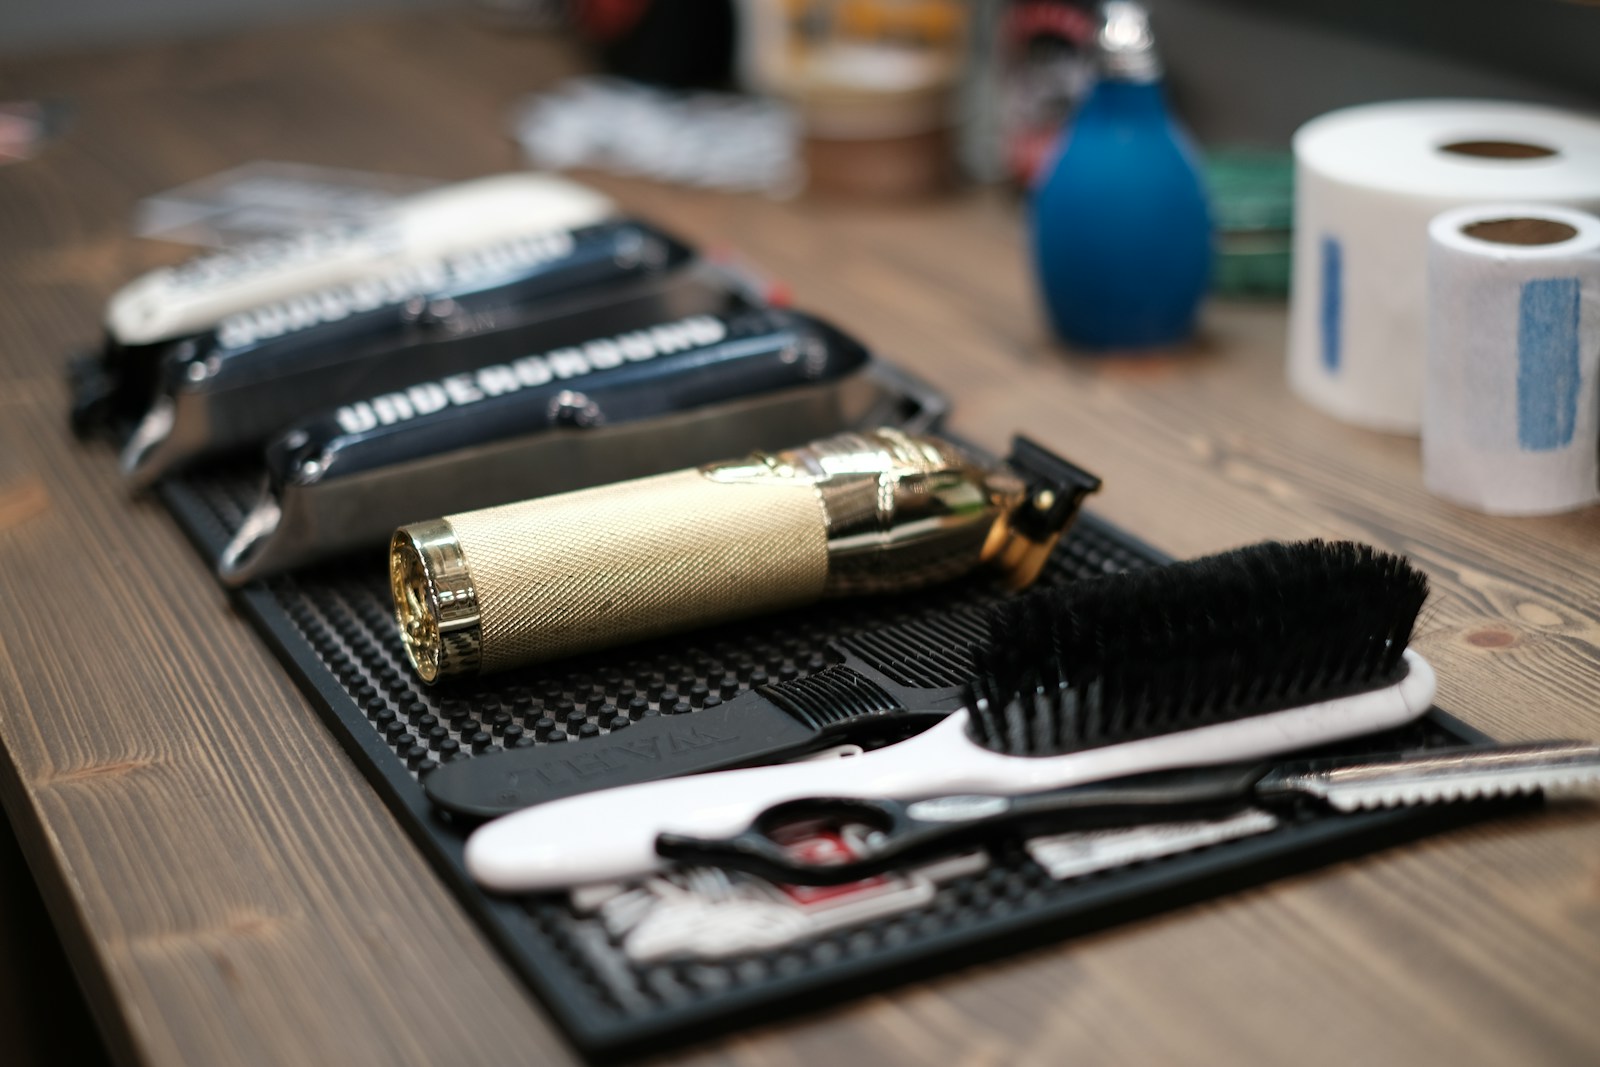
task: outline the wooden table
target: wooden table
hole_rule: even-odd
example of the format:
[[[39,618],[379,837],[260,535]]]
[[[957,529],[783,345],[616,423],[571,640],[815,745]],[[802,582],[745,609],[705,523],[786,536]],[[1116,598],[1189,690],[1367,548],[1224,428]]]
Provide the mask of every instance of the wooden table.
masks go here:
[[[102,302],[119,282],[184,252],[126,236],[139,197],[260,157],[458,179],[519,165],[502,125],[510,102],[578,66],[555,44],[446,19],[411,18],[255,32],[232,39],[22,61],[0,66],[0,98],[64,98],[74,106],[70,129],[35,161],[0,169],[0,773],[5,806],[96,1016],[119,1059],[155,1064],[565,1063],[572,1057],[544,1015],[445,890],[156,504],[128,498],[105,448],[80,446],[66,434],[62,365],[71,348],[94,341]],[[1431,573],[1437,592],[1421,626],[1421,646],[1440,669],[1443,705],[1501,738],[1600,734],[1600,510],[1543,520],[1495,521],[1448,506],[1421,491],[1416,442],[1349,429],[1293,401],[1282,380],[1283,312],[1278,304],[1216,304],[1197,352],[1138,362],[1072,360],[1045,341],[1025,269],[1017,205],[997,195],[892,210],[723,195],[594,177],[626,206],[707,245],[732,244],[793,286],[797,297],[951,393],[957,430],[997,448],[1019,427],[1107,477],[1096,510],[1170,552],[1186,556],[1268,537],[1351,536],[1408,553]],[[1600,816],[1580,807],[1492,823],[676,1054],[678,1064],[896,1063],[1571,1064],[1600,1062]]]

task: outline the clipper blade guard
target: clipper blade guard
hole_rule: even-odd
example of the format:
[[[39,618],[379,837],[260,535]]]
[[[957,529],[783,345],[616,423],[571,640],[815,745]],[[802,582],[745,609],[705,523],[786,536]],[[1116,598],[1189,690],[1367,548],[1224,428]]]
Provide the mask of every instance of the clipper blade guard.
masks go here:
[[[884,429],[827,438],[796,448],[401,527],[391,542],[390,567],[396,617],[409,659],[424,679],[502,670],[812,602],[825,596],[908,591],[964,574],[992,562],[1021,585],[1032,579],[1034,557],[1049,550],[1098,481],[1065,463],[1046,473],[1050,485],[1035,485],[1031,470],[985,465],[946,440]]]

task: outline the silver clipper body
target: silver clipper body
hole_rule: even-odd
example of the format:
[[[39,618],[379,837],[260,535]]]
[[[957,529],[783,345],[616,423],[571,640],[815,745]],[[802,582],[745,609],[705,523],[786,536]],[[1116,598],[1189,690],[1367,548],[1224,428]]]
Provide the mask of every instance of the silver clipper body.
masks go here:
[[[918,432],[935,428],[944,413],[943,397],[871,358],[860,343],[817,318],[791,311],[755,307],[721,315],[697,315],[592,338],[560,349],[484,366],[452,380],[430,379],[320,413],[292,427],[269,446],[267,484],[218,564],[223,581],[235,584],[345,552],[384,545],[395,527],[410,521],[637,478],[853,427],[887,424]]]
[[[156,394],[123,448],[122,465],[130,480],[140,488],[195,460],[260,446],[297,419],[326,407],[363,399],[420,381],[583,340],[605,330],[647,324],[750,302],[682,243],[642,223],[613,223],[570,233],[544,234],[444,263],[435,271],[378,277],[233,315],[206,336],[179,344],[163,357]]]

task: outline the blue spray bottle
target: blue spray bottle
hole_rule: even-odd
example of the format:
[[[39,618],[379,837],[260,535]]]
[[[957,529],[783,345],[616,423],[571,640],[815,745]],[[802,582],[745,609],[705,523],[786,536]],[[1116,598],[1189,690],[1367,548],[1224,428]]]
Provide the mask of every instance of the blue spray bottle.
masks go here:
[[[1206,289],[1212,254],[1211,222],[1195,151],[1166,108],[1161,83],[1162,72],[1145,10],[1130,0],[1110,0],[1102,5],[1103,20],[1096,39],[1100,78],[1076,114],[1034,196],[1031,221],[1035,263],[1050,321],[1059,338],[1084,349],[1140,348],[1178,343],[1192,334],[1198,307]]]

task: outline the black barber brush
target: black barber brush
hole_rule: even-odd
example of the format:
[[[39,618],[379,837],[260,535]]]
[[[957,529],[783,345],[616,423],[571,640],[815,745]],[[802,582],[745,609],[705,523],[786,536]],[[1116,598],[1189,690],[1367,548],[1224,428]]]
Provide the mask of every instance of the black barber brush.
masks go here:
[[[1141,773],[1262,758],[1400,726],[1426,712],[1434,692],[1433,670],[1405,646],[1426,593],[1426,579],[1402,560],[1358,545],[1266,544],[1194,562],[1112,576],[1033,593],[995,610],[990,640],[965,708],[909,740],[849,759],[727,771],[573,797],[501,819],[478,830],[467,843],[467,867],[487,887],[511,891],[546,889],[641,876],[662,866],[656,843],[700,855],[757,832],[846,805],[860,813],[889,802],[956,794],[1020,796]]]

